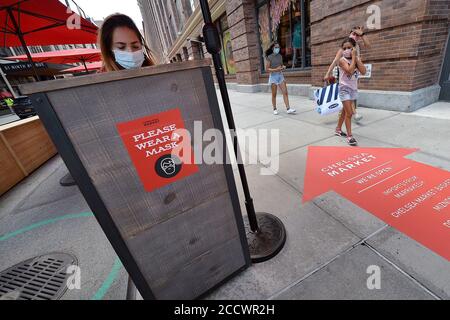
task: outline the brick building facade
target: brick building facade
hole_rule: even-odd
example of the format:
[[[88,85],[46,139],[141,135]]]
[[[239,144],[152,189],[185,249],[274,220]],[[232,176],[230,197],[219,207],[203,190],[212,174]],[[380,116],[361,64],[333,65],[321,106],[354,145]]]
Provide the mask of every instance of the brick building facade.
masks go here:
[[[264,70],[264,51],[270,41],[277,40],[280,44],[287,69],[285,75],[291,94],[310,95],[316,87],[323,85],[323,78],[341,43],[353,26],[362,25],[366,27],[366,35],[372,44],[370,48],[360,48],[363,62],[372,66],[371,77],[360,79],[360,93],[359,104],[371,107],[408,111],[422,107],[443,98],[448,99],[450,77],[449,64],[450,57],[448,45],[450,20],[450,0],[236,0],[209,0],[213,18],[217,23],[223,42],[223,52],[222,61],[227,72],[227,80],[231,88],[245,92],[268,91],[268,75]],[[150,44],[156,40],[158,30],[164,32],[161,27],[155,29],[159,23],[166,27],[175,26],[170,22],[176,19],[180,22],[173,31],[164,31],[169,33],[163,45],[151,45],[151,49],[157,52],[160,63],[173,62],[208,57],[201,36],[203,23],[198,0],[139,0],[145,25],[155,25],[154,30],[147,30],[146,37]],[[379,26],[371,26],[377,12],[379,12]],[[166,8],[166,12],[154,7],[156,3]],[[181,15],[184,20],[175,16]]]

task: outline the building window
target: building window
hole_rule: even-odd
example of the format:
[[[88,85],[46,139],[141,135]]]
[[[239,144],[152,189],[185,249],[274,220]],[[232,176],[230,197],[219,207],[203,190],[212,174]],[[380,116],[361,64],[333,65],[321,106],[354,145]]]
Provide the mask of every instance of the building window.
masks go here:
[[[231,39],[231,34],[228,25],[227,17],[225,13],[225,15],[221,16],[216,23],[218,28],[222,47],[221,56],[222,64],[224,68],[225,74],[231,75],[236,74],[236,70],[235,63],[233,56],[232,46]]]
[[[306,68],[311,66],[310,20],[310,0],[257,0],[257,7],[258,26],[260,43],[262,70],[265,70],[265,53],[274,40],[280,44],[284,64],[288,70],[296,70]]]
[[[198,45],[197,49],[198,48],[199,57],[200,59],[204,59],[205,57],[204,50],[204,46],[202,42],[198,42],[197,45]]]
[[[183,50],[183,54],[185,61],[188,61],[189,60],[189,56],[188,49],[185,47],[183,47],[182,50]]]

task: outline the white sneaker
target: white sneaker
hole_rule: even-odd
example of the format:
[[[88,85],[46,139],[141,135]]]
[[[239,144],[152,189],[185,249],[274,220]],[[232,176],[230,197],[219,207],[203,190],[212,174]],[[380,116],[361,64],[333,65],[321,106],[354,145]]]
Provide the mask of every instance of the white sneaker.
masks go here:
[[[288,114],[292,114],[296,113],[296,109],[291,108],[287,110],[287,112]]]
[[[279,113],[277,109],[274,109],[273,113],[274,115],[278,115]]]
[[[358,122],[361,120],[362,120],[363,116],[358,113],[355,113],[354,116],[355,121]]]

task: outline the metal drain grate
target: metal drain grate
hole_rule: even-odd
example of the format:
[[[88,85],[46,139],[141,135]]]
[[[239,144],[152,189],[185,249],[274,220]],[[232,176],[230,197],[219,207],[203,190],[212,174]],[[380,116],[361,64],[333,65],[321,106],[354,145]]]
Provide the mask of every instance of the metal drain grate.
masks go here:
[[[51,253],[26,260],[0,273],[0,298],[10,296],[18,300],[53,300],[58,299],[63,295],[67,288],[67,278],[71,275],[65,274],[69,265],[77,265],[77,261],[75,257],[69,254],[61,253]]]

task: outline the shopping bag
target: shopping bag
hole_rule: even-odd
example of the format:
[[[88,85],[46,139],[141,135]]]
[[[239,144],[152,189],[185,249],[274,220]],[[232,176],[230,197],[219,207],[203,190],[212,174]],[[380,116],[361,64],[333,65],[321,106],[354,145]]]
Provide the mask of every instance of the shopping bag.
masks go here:
[[[340,99],[339,94],[339,86],[336,82],[328,86],[315,90],[314,94],[316,103],[316,111],[322,116],[338,112],[343,109],[343,105]]]

